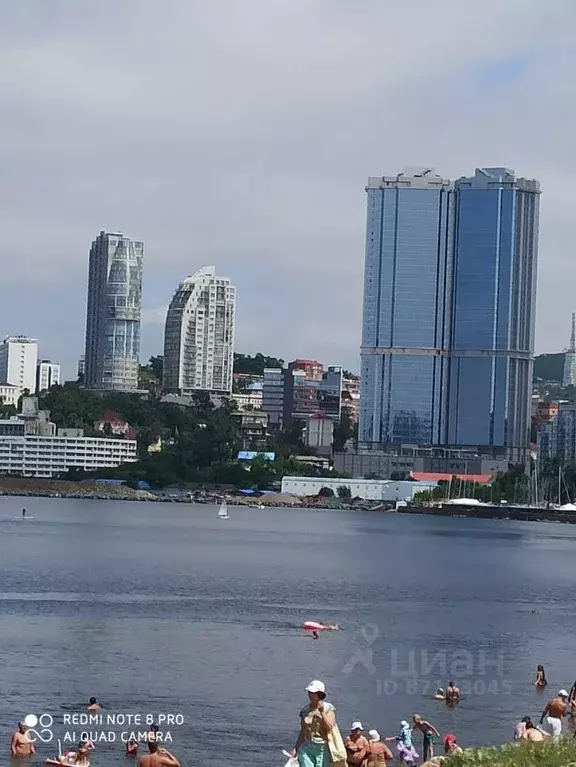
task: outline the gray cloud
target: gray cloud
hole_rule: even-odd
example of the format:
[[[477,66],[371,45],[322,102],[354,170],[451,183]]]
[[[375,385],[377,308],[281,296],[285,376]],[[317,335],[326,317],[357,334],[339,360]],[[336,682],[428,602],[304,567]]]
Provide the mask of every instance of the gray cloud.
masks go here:
[[[211,262],[238,285],[237,346],[243,351],[305,356],[356,368],[360,333],[366,178],[420,163],[433,165],[444,175],[459,176],[479,165],[506,165],[543,182],[538,350],[555,350],[567,342],[575,266],[571,257],[573,92],[575,60],[571,36],[576,17],[573,0],[406,0],[277,0],[212,0],[208,3],[197,0],[32,0],[0,6],[0,252],[2,259],[0,333],[25,332],[41,338],[43,354],[60,358],[70,374],[83,347],[85,288],[89,242],[101,228],[119,229],[146,242],[143,357],[161,351],[163,310],[180,278]]]

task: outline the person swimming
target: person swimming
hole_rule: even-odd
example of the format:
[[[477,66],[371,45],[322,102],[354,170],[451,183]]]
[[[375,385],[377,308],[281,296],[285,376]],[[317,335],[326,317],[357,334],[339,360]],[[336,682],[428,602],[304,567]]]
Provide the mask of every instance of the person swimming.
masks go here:
[[[446,700],[446,694],[444,689],[440,687],[441,688],[438,688],[435,695],[434,694],[434,699],[444,701]]]

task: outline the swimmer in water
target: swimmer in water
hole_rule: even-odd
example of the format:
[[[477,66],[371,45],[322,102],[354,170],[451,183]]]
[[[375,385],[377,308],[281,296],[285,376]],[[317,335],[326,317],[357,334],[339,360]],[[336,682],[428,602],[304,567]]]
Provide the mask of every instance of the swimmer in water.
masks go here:
[[[90,712],[98,713],[100,710],[100,706],[98,702],[96,697],[91,697],[89,701],[89,705],[87,710]]]
[[[434,694],[434,699],[444,701],[446,700],[446,694],[443,688],[438,688],[435,695]]]
[[[10,753],[13,758],[26,758],[36,754],[36,750],[34,745],[27,735],[27,727],[24,722],[19,722],[17,730],[13,733],[10,748]]]

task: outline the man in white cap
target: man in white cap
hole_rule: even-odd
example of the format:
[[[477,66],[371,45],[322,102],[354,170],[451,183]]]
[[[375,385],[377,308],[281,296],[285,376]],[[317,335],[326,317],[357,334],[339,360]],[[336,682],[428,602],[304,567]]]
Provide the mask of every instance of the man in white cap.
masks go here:
[[[546,717],[547,724],[551,731],[552,736],[556,739],[560,737],[562,729],[562,717],[567,715],[567,711],[568,693],[565,689],[561,689],[558,693],[557,697],[548,702],[540,718],[540,726]]]
[[[348,765],[361,765],[365,762],[369,749],[369,745],[364,733],[363,724],[359,721],[353,722],[348,736],[345,741],[345,745],[347,753],[347,759]]]

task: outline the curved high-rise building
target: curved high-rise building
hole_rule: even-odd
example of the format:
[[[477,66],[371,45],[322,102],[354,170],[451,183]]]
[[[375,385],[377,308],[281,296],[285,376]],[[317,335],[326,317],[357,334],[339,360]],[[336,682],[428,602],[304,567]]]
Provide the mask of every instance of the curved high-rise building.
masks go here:
[[[229,279],[218,277],[214,266],[206,266],[181,282],[176,291],[168,309],[165,327],[164,348],[163,386],[165,393],[188,394],[196,390],[232,392],[235,319],[235,289]]]
[[[143,258],[144,244],[139,241],[134,241],[118,233],[107,233],[102,231],[92,244],[90,252],[87,309],[85,363],[85,385],[88,389],[135,392],[138,386]]]

